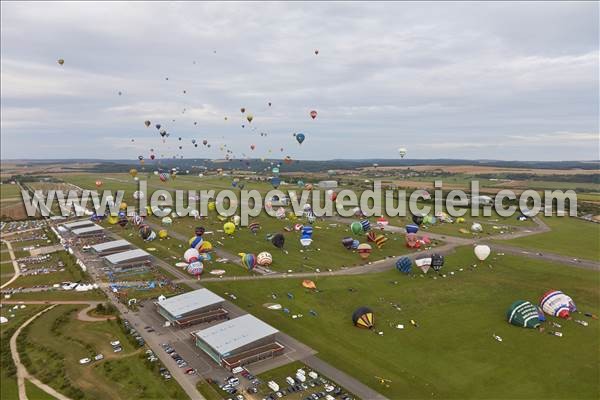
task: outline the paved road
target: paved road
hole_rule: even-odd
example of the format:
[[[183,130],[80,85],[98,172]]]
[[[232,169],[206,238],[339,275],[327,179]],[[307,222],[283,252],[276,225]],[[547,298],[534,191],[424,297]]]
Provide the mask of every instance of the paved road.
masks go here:
[[[72,400],[68,397],[63,395],[55,390],[51,387],[45,384],[29,374],[25,367],[21,362],[17,347],[17,339],[22,330],[37,318],[44,313],[55,307],[55,305],[51,305],[36,314],[29,319],[18,328],[10,339],[10,347],[12,358],[17,370],[17,376],[19,400],[26,400],[28,399],[25,388],[25,379],[29,380],[40,389],[57,399],[62,400]]]

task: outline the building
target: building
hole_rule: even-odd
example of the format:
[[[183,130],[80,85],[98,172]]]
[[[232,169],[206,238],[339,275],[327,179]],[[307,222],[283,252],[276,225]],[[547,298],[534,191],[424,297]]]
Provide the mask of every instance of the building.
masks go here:
[[[72,230],[82,228],[95,226],[96,224],[90,220],[81,220],[76,222],[66,223],[62,225],[67,229],[67,230],[72,231]]]
[[[181,327],[204,322],[227,318],[228,312],[223,308],[224,300],[223,298],[205,288],[202,288],[156,302],[157,310],[163,317],[173,325]]]
[[[322,181],[319,181],[317,184],[318,187],[322,189],[330,189],[337,188],[338,186],[338,182],[334,180],[326,180]]]
[[[273,357],[282,353],[285,347],[276,341],[277,330],[254,316],[247,314],[242,316],[229,320],[191,334],[195,341],[196,346],[202,350],[221,366],[230,370],[237,367]]]
[[[134,247],[127,240],[122,239],[116,240],[97,244],[92,246],[91,247],[95,254],[102,257],[116,253],[117,253],[132,249]]]
[[[93,225],[93,226],[84,227],[73,229],[71,229],[71,233],[74,235],[79,238],[83,238],[96,236],[103,235],[104,233],[104,228],[98,225],[94,224]]]
[[[139,249],[135,249],[126,251],[109,255],[104,257],[105,265],[114,271],[145,265],[149,264],[151,260],[151,255],[147,252],[143,250]]]

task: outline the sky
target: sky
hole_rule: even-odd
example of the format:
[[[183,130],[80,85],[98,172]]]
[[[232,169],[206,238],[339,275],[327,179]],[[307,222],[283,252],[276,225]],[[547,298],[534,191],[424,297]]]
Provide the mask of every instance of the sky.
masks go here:
[[[222,158],[227,148],[237,157],[291,157],[295,159],[374,158],[398,158],[398,148],[405,147],[408,159],[441,158],[521,160],[599,160],[599,6],[597,2],[365,3],[147,2],[1,2],[1,158],[78,158],[123,159],[149,156],[152,148],[157,157]],[[159,123],[170,134],[164,144],[154,125]],[[307,140],[300,146],[292,134],[303,132]],[[248,113],[255,117],[251,124],[244,119]],[[317,110],[317,119],[311,119],[310,111]],[[206,138],[212,147],[201,145]]]

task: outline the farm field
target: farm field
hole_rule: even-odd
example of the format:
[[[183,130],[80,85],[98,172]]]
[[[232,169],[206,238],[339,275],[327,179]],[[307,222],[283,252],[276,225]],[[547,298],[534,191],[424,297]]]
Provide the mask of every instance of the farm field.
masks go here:
[[[447,257],[443,272],[446,277],[416,273],[406,276],[394,271],[356,277],[314,277],[319,290],[315,292],[303,289],[299,279],[285,279],[251,282],[210,282],[205,285],[220,294],[233,293],[237,296],[236,304],[319,351],[319,356],[390,398],[497,398],[562,397],[595,398],[599,388],[597,379],[599,364],[598,353],[589,349],[599,348],[598,321],[576,315],[589,321],[590,327],[583,327],[571,321],[548,319],[561,323],[562,338],[509,325],[504,318],[508,306],[519,299],[537,302],[542,294],[549,289],[560,289],[572,296],[581,311],[600,314],[600,301],[597,289],[598,273],[512,256],[491,255],[489,262],[493,268],[482,265],[472,268],[475,261],[471,248],[462,248]],[[376,324],[373,332],[353,327],[350,314],[359,306],[368,306],[374,311]],[[263,303],[281,303],[291,314],[268,310]],[[530,381],[563,381],[559,386],[531,385]],[[375,376],[392,380],[389,388],[379,384]],[[494,341],[493,333],[503,338],[503,342]],[[302,318],[291,319],[290,315],[303,314]],[[411,326],[410,319],[417,321],[418,328]],[[555,330],[546,322],[546,330]],[[395,328],[399,324],[405,325],[403,330]],[[310,315],[313,309],[318,316]]]
[[[574,218],[568,217],[540,217],[551,229],[551,231],[526,237],[506,241],[506,243],[516,247],[527,248],[551,252],[568,256],[575,258],[581,258],[589,260],[600,260],[600,224],[589,222]]]
[[[84,306],[58,306],[41,316],[23,331],[23,338],[19,337],[19,351],[29,371],[43,381],[63,393],[73,398],[117,398],[146,399],[150,398],[183,399],[185,395],[174,380],[164,381],[154,370],[153,365],[146,365],[143,350],[134,348],[115,320],[102,322],[82,322],[75,319],[76,312]],[[105,359],[85,365],[79,365],[79,359],[87,357],[91,358],[96,354],[103,354]],[[124,351],[114,354],[109,341],[120,340]]]

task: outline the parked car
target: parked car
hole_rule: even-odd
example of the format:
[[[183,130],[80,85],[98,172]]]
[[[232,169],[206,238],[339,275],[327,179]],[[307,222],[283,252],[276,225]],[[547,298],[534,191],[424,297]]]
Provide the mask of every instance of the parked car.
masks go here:
[[[99,354],[95,356],[94,359],[96,361],[102,360],[105,357],[101,354]]]
[[[83,365],[83,364],[87,364],[91,362],[91,359],[89,358],[83,358],[79,360],[79,363]]]

